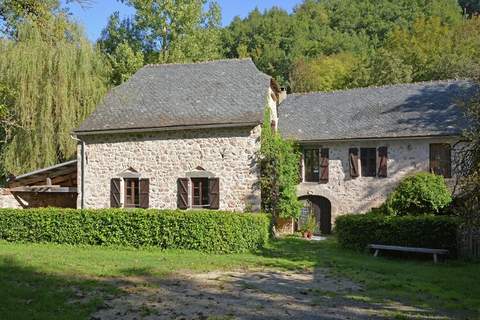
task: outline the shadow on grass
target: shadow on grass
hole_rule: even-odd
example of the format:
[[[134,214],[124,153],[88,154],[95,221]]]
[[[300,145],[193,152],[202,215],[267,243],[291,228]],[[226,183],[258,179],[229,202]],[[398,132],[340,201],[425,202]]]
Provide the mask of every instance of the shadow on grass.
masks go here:
[[[104,294],[110,291],[108,287],[92,280],[84,280],[58,276],[43,273],[31,268],[23,266],[12,257],[4,255],[0,257],[0,320],[23,320],[78,319],[88,319],[88,315],[95,311],[101,305]]]
[[[263,249],[258,253],[263,257],[268,257],[268,266],[286,268],[308,266],[316,268],[327,268],[332,276],[345,277],[361,285],[365,290],[356,298],[379,302],[392,301],[404,302],[418,308],[435,310],[462,319],[480,319],[480,263],[471,263],[455,260],[449,260],[435,265],[429,257],[407,257],[396,255],[376,258],[366,252],[358,252],[342,249],[333,238],[326,241],[314,242],[292,237],[272,242],[270,246]]]

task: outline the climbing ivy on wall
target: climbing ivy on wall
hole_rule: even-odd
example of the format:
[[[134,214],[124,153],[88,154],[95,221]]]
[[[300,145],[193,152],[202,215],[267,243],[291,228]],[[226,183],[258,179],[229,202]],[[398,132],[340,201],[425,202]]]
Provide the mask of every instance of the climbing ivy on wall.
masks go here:
[[[262,127],[260,156],[261,174],[262,209],[266,212],[271,214],[274,219],[279,218],[296,218],[300,215],[301,204],[297,197],[296,191],[296,187],[299,182],[299,166],[300,154],[296,145],[293,141],[286,140],[277,132],[271,128],[270,120],[271,118],[270,109],[266,108],[264,119],[264,123]]]

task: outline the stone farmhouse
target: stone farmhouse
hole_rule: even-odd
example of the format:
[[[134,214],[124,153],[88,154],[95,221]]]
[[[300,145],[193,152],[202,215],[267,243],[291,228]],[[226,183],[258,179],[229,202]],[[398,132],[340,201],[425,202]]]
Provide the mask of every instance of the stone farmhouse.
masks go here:
[[[44,187],[46,178],[50,183],[74,172],[76,185],[63,191],[76,196],[76,207],[83,208],[133,207],[173,209],[207,208],[235,211],[260,210],[261,198],[258,184],[260,173],[257,157],[265,108],[271,109],[271,125],[284,136],[299,141],[303,151],[301,167],[302,181],[298,187],[298,195],[305,205],[303,213],[313,212],[318,215],[319,229],[328,234],[336,216],[347,213],[364,212],[380,205],[402,178],[415,172],[428,171],[440,174],[450,181],[456,176],[452,164],[455,158],[455,147],[467,122],[460,107],[473,93],[474,87],[469,81],[443,81],[358,89],[326,93],[286,94],[271,77],[259,71],[250,59],[239,59],[190,64],[149,65],[141,69],[130,80],[111,91],[97,108],[74,133],[78,142],[78,154],[75,171],[65,171],[61,165],[14,178],[10,182],[18,187],[10,191],[17,199],[26,193],[41,194],[43,189],[56,194],[55,188],[66,188],[61,184]]]

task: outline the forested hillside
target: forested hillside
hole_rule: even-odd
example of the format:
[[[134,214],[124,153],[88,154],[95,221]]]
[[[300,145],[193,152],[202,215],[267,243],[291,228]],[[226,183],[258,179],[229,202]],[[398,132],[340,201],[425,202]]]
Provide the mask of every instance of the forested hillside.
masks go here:
[[[70,138],[70,132],[90,113],[109,87],[122,83],[146,63],[193,62],[223,58],[251,57],[260,70],[273,76],[292,92],[324,91],[367,86],[472,76],[480,64],[480,19],[476,16],[480,9],[480,0],[391,0],[304,0],[290,13],[278,8],[272,8],[264,12],[255,9],[244,19],[236,18],[227,26],[221,27],[221,9],[214,0],[119,0],[135,9],[134,15],[123,20],[117,12],[112,14],[97,43],[90,43],[81,29],[68,14],[68,2],[63,7],[58,0],[0,0],[0,175],[17,174],[63,161],[75,156],[75,141]]]

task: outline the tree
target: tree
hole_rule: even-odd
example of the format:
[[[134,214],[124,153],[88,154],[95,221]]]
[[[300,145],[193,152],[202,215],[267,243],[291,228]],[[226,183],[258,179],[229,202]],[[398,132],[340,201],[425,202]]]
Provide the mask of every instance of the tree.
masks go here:
[[[291,75],[291,87],[294,92],[330,91],[348,88],[348,78],[357,62],[357,60],[352,54],[345,53],[328,56],[307,60],[301,59],[295,63]]]
[[[262,197],[262,209],[272,215],[274,221],[279,218],[298,218],[301,208],[301,204],[297,197],[296,191],[296,187],[299,182],[299,164],[300,156],[294,143],[283,139],[278,133],[272,130],[270,122],[270,109],[266,108],[264,123],[262,127],[260,157],[261,176],[260,182]]]
[[[478,56],[480,48],[480,22],[478,18],[471,19],[455,26],[444,25],[439,18],[426,19],[420,19],[415,22],[411,28],[405,29],[398,28],[393,31],[386,42],[384,48],[392,54],[402,60],[404,65],[412,67],[412,81],[422,81],[462,77],[467,76],[474,65],[477,65],[480,60]]]
[[[478,233],[480,229],[480,131],[480,69],[475,70],[476,75],[475,79],[476,87],[472,99],[466,103],[466,116],[469,120],[469,128],[463,132],[463,140],[456,146],[457,154],[455,170],[460,176],[457,187],[457,195],[455,212],[462,218],[463,222],[461,226],[459,234],[460,243],[459,248],[468,247],[468,243],[473,243],[474,239],[478,239]],[[471,252],[463,252],[467,257],[473,253]]]
[[[106,27],[102,30],[100,38],[97,43],[101,50],[106,54],[113,54],[118,46],[122,44],[126,44],[135,52],[141,51],[145,53],[153,50],[150,48],[146,48],[142,41],[142,33],[137,27],[132,19],[130,18],[121,19],[120,14],[117,10],[110,16]]]
[[[0,25],[3,25],[1,32],[10,36],[14,36],[16,32],[18,25],[24,22],[28,19],[40,25],[45,25],[47,20],[49,20],[52,16],[57,15],[62,12],[66,14],[67,10],[65,8],[61,8],[59,0],[0,0]],[[89,0],[67,0],[66,3],[76,2],[82,5],[88,4]]]
[[[2,40],[0,48],[0,92],[2,133],[4,140],[2,144],[2,170],[4,174],[9,173],[17,174],[57,163],[74,157],[76,153],[76,142],[70,138],[71,132],[94,108],[106,91],[106,68],[102,56],[86,39],[78,26],[69,22],[65,15],[61,14],[40,24],[33,20],[26,20],[18,26],[17,36],[15,40]]]
[[[221,14],[219,6],[215,1],[201,0],[121,0],[136,9],[134,20],[135,26],[139,30],[145,55],[150,50],[155,53],[152,58],[160,63],[183,62],[191,62],[216,59],[222,56],[222,51],[220,43],[220,28]]]
[[[136,71],[142,67],[144,63],[144,59],[143,54],[141,51],[136,52],[130,47],[128,43],[124,42],[117,47],[113,53],[108,55],[112,68],[111,80],[110,80],[113,85],[118,85],[128,80]]]

